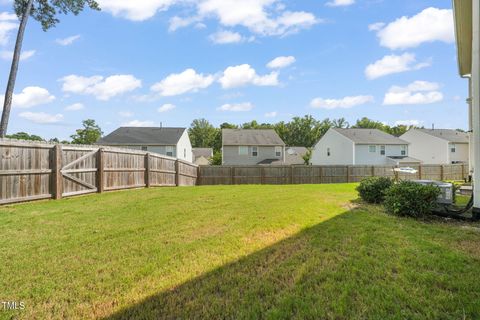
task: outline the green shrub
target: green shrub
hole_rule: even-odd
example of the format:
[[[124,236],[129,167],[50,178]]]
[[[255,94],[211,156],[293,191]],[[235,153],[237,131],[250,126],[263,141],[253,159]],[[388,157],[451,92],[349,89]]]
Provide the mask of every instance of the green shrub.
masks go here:
[[[388,213],[400,216],[409,216],[419,218],[430,214],[436,205],[436,200],[440,194],[440,190],[438,187],[431,185],[422,185],[409,181],[403,181],[392,186],[386,193],[384,204]]]
[[[384,200],[386,191],[393,185],[393,181],[389,178],[383,177],[369,177],[371,178],[366,178],[362,180],[357,188],[357,190],[361,199],[369,203],[382,203]]]

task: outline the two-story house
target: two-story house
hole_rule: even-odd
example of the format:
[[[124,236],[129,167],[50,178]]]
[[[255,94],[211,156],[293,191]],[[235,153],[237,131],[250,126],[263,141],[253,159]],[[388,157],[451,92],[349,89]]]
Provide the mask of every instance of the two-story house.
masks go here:
[[[193,158],[192,153],[192,148],[187,129],[183,128],[151,127],[121,127],[99,140],[97,144],[102,145],[120,147],[139,150],[152,152],[192,162]]]
[[[281,162],[285,162],[285,144],[275,131],[270,129],[222,129],[222,165],[246,165],[269,164]]]
[[[314,165],[397,165],[420,164],[419,160],[409,157],[409,143],[406,141],[379,130],[375,129],[349,129],[331,128],[326,133],[315,145],[312,153],[311,162]]]
[[[411,156],[420,160],[426,164],[440,164],[463,163],[467,163],[469,160],[469,134],[465,132],[460,132],[456,130],[444,129],[411,129],[401,136],[400,138],[410,143],[409,152]]]

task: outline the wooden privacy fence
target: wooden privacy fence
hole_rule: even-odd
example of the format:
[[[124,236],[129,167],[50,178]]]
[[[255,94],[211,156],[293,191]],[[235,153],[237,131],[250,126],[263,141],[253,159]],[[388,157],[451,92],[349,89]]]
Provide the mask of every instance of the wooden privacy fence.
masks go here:
[[[358,182],[367,177],[378,176],[395,177],[394,166],[363,166],[359,165],[355,166],[260,166],[200,166],[197,181],[197,185],[222,185],[245,184],[306,184],[339,183]],[[409,166],[419,171],[415,174],[406,174],[402,173],[398,174],[398,178],[402,180],[414,180],[418,179],[433,180],[465,180],[468,176],[468,164],[453,164],[451,165],[415,165]]]
[[[57,145],[42,143],[33,143],[5,140],[0,139],[0,204],[52,198],[59,199],[63,197],[122,189],[164,186],[192,186],[196,184],[198,168],[196,165],[177,159],[157,154],[124,149],[94,146]]]

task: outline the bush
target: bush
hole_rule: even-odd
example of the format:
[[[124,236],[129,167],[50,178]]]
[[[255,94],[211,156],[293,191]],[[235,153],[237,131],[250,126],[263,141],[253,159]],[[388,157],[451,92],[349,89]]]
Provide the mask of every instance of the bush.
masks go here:
[[[383,177],[373,177],[367,178],[362,180],[357,188],[357,190],[361,199],[369,203],[382,203],[384,200],[386,191],[393,185],[393,181],[389,178]]]
[[[436,200],[440,194],[440,190],[438,187],[431,185],[422,185],[409,181],[403,181],[392,186],[386,193],[384,204],[388,213],[400,216],[407,216],[419,218],[431,214],[432,210],[436,207]]]

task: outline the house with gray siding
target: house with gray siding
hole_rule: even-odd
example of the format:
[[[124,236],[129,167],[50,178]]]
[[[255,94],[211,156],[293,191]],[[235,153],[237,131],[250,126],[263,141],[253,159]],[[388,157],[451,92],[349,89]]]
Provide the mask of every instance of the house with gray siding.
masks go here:
[[[349,129],[331,128],[326,133],[315,145],[312,153],[311,162],[314,165],[402,165],[421,164],[420,160],[413,158],[409,156],[409,142],[384,132],[377,129]]]
[[[255,165],[260,164],[267,165],[280,162],[285,162],[285,144],[275,131],[271,129],[222,129],[222,165]]]
[[[192,149],[193,155],[193,163],[199,165],[210,165],[211,161],[211,159],[213,156],[213,148],[194,148]]]
[[[189,162],[193,161],[192,148],[187,129],[186,128],[160,127],[120,127],[108,135],[100,139],[97,144],[101,145],[119,147],[156,153],[184,160]]]

